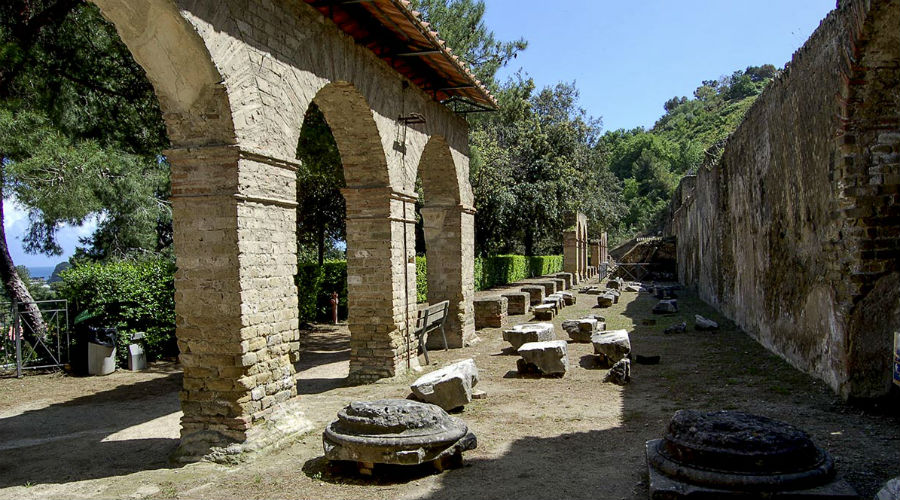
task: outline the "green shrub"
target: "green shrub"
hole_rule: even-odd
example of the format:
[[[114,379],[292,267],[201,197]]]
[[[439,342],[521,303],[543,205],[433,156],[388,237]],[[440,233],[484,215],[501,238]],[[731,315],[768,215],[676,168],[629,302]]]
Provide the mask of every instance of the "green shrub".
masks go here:
[[[321,267],[317,264],[299,264],[296,282],[298,286],[299,321],[331,321],[331,306],[330,302],[332,292],[338,292],[338,319],[347,319],[347,270],[346,261],[342,260],[325,261]]]
[[[427,271],[426,258],[423,256],[416,256],[416,287],[417,303],[423,303],[427,302]]]
[[[67,299],[69,304],[69,317],[73,319],[87,310],[91,316],[90,325],[102,327],[116,327],[119,333],[117,359],[121,367],[127,365],[127,345],[131,343],[131,336],[136,332],[145,332],[143,342],[148,360],[155,360],[161,357],[177,355],[178,351],[175,334],[174,281],[174,263],[168,259],[150,259],[141,261],[120,261],[105,263],[81,263],[61,272],[57,288],[60,298]],[[84,342],[76,335],[75,342]],[[77,332],[79,325],[74,325]]]
[[[530,276],[539,276],[561,272],[563,265],[563,257],[560,255],[550,255],[548,256],[532,256],[528,257],[529,261]]]

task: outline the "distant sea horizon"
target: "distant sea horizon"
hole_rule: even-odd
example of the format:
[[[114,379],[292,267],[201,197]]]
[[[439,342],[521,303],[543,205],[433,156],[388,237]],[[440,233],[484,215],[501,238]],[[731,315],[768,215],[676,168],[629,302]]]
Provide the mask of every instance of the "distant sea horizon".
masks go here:
[[[49,278],[52,274],[56,266],[26,266],[32,278]]]

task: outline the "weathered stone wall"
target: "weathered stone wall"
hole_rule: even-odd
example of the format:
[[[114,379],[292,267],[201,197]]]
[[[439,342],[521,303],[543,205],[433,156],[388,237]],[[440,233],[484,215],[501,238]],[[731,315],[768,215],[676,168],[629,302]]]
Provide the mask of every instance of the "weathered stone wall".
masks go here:
[[[762,343],[798,367],[822,379],[844,397],[876,397],[890,390],[891,333],[900,328],[900,284],[897,261],[900,254],[900,63],[900,4],[897,0],[842,1],[793,58],[787,70],[764,91],[725,146],[720,161],[683,180],[674,202],[672,231],[677,237],[679,278]]]
[[[436,277],[446,281],[429,295],[431,301],[450,300],[453,316],[447,336],[460,346],[473,331],[473,197],[468,181],[468,130],[466,122],[417,88],[307,4],[296,0],[94,0],[117,30],[155,88],[171,142],[172,183],[176,263],[176,330],[186,377],[182,394],[182,454],[192,459],[211,451],[229,456],[277,443],[302,427],[301,412],[284,408],[297,393],[294,365],[298,355],[295,214],[296,145],[307,108],[315,99],[331,128],[341,154],[347,186],[348,279],[351,339],[351,381],[362,382],[396,375],[417,364],[413,332],[415,308],[414,225],[415,181],[420,169],[428,198],[433,239],[444,268],[435,267]],[[413,112],[423,115],[426,123],[404,126],[397,117]]]

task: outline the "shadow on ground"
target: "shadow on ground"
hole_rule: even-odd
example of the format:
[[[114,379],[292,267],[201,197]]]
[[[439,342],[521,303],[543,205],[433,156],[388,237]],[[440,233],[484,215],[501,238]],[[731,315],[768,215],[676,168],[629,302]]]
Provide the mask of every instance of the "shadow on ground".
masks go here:
[[[344,386],[348,375],[348,362],[350,358],[350,334],[346,325],[317,325],[301,331],[300,352],[300,359],[295,365],[295,369],[298,374],[297,393],[302,395],[320,394]]]
[[[178,394],[182,384],[182,373],[173,373],[164,377],[120,386],[114,389],[31,410],[0,419],[0,487],[60,483],[123,475],[135,472],[170,467],[168,457],[178,444],[180,406]],[[149,435],[165,437],[145,438]]]

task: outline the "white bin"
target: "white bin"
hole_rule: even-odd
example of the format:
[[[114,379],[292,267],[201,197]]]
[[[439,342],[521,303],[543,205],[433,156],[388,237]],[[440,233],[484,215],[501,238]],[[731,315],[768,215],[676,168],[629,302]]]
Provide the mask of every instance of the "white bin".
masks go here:
[[[88,342],[88,373],[91,375],[107,375],[114,372],[116,368],[116,364],[115,360],[116,350],[114,347],[108,347],[98,344],[92,342]]]

